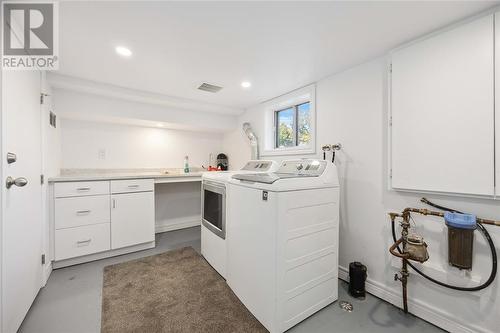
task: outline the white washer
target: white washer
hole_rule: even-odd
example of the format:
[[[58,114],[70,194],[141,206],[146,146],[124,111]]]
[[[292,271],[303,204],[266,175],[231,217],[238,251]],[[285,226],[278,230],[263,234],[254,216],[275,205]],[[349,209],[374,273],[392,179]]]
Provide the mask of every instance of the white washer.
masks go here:
[[[228,235],[226,227],[230,223],[227,217],[227,196],[228,198],[227,184],[233,174],[238,173],[255,173],[272,172],[278,169],[278,164],[274,161],[260,160],[248,161],[242,169],[237,171],[207,172],[202,175],[202,215],[201,238],[201,250],[202,254],[212,267],[216,269],[221,276],[225,278],[226,274],[226,242]]]
[[[227,231],[231,235],[227,244],[227,283],[243,303],[264,326],[272,333],[285,331],[337,299],[338,295],[338,233],[339,211],[339,185],[336,167],[331,162],[316,160],[292,160],[283,162],[276,173],[260,174],[235,174],[229,183],[230,195],[228,199],[228,216],[231,221]]]

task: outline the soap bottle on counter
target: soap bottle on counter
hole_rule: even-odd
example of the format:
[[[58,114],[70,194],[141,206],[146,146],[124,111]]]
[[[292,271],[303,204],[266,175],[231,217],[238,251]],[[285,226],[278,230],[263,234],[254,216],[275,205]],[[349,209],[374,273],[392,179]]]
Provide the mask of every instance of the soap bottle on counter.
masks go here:
[[[188,156],[185,156],[184,161],[184,173],[188,173],[190,172],[189,167]]]

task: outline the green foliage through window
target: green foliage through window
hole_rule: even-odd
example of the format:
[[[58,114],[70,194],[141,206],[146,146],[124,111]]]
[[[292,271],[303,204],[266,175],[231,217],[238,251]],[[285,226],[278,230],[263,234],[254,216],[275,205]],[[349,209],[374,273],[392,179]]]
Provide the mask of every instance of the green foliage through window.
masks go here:
[[[304,146],[309,144],[311,137],[310,101],[281,110],[275,112],[275,123],[276,127],[275,148],[285,148],[299,146]]]

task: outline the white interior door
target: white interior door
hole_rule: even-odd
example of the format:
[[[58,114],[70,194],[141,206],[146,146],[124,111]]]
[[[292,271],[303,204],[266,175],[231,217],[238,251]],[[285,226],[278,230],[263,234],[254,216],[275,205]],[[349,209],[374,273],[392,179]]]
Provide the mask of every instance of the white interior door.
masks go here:
[[[2,152],[2,174],[3,178],[0,184],[2,188],[2,325],[1,331],[7,333],[15,332],[19,327],[37,294],[41,286],[42,276],[41,254],[42,250],[42,206],[40,176],[41,172],[40,83],[40,71],[4,71],[2,86]],[[17,158],[15,162],[8,163],[6,156],[8,152],[14,153]],[[7,189],[6,180],[9,175],[18,182]],[[22,186],[24,178],[28,183]]]

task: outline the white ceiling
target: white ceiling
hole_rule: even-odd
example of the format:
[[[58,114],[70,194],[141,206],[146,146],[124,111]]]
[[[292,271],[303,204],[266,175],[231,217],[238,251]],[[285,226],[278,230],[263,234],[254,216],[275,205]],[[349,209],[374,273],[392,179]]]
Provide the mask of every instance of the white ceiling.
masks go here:
[[[397,45],[498,4],[490,1],[394,2],[179,2],[114,1],[110,2],[70,2],[60,3],[60,73],[81,78],[129,88],[226,106],[238,113],[244,108],[280,95],[383,54]],[[215,94],[200,91],[195,88],[203,81],[223,86],[223,90]],[[133,55],[130,59],[119,58],[114,51],[115,45],[123,45],[132,49]],[[240,82],[247,80],[253,84],[249,90],[241,89]]]

